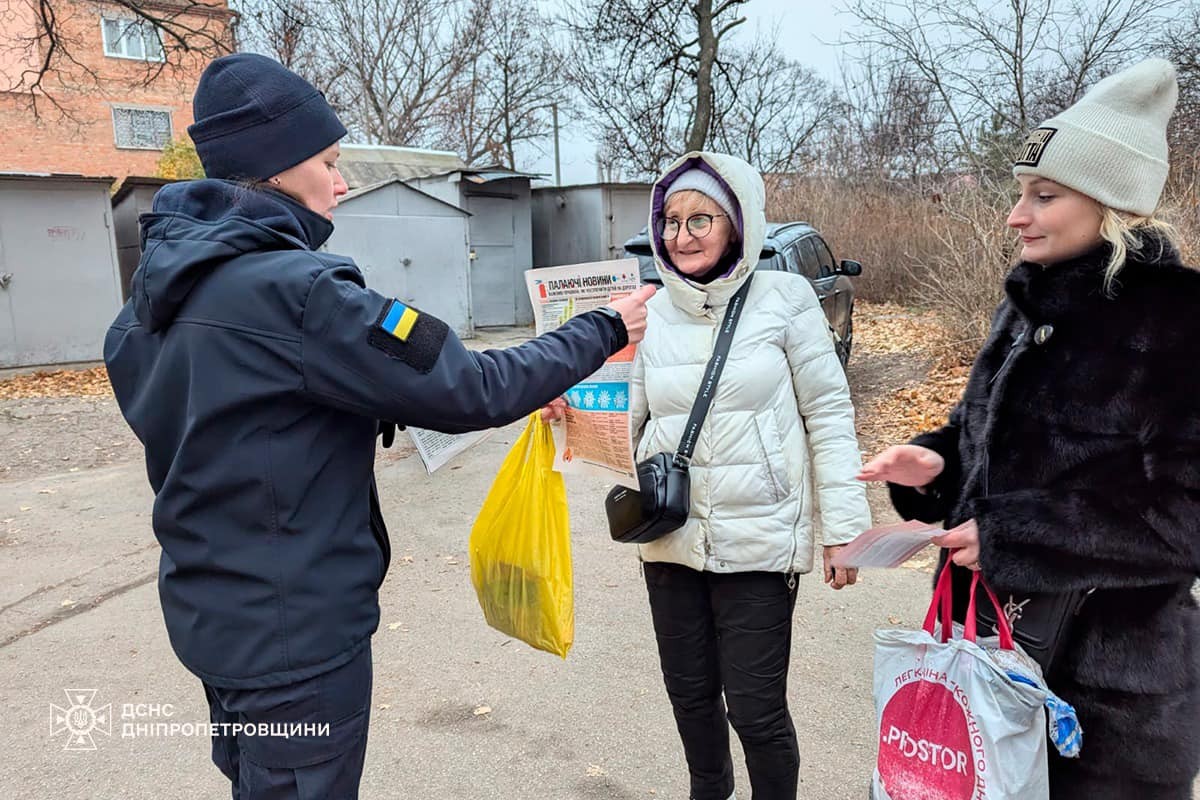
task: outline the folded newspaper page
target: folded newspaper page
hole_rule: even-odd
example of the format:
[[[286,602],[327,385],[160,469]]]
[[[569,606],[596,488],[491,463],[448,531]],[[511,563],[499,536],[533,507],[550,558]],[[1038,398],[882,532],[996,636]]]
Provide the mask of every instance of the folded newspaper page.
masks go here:
[[[634,488],[638,487],[630,434],[630,381],[636,348],[632,345],[611,356],[599,370],[566,393],[568,405],[564,425],[556,427],[555,435],[557,450],[555,468],[564,473],[587,473],[607,477]],[[530,270],[525,273],[538,335],[556,329],[572,317],[592,310],[635,291],[641,285],[636,258]]]
[[[459,434],[448,434],[421,428],[407,427],[407,431],[428,473],[431,474],[457,456],[489,436],[492,431],[488,430]]]
[[[897,567],[931,544],[931,538],[947,533],[942,528],[915,520],[873,528],[859,535],[836,554],[831,560],[832,565],[839,568],[882,567]]]

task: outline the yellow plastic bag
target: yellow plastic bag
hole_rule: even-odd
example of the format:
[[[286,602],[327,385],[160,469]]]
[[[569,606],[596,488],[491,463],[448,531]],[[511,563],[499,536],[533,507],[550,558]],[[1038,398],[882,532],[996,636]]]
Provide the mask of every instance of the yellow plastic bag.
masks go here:
[[[472,579],[487,624],[532,646],[565,657],[574,639],[573,585],[568,508],[562,475],[553,470],[555,447],[550,427],[535,411],[523,433],[507,455],[472,528],[469,545]]]

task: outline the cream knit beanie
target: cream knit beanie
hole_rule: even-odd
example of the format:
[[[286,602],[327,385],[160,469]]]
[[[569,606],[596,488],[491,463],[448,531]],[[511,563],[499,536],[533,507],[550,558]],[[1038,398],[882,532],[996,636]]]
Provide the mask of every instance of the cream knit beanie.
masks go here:
[[[694,167],[680,174],[668,187],[663,198],[664,210],[667,201],[673,194],[683,191],[698,191],[713,200],[724,210],[735,229],[741,234],[741,220],[737,210],[737,203],[731,191],[720,178],[698,167]]]
[[[1082,193],[1113,209],[1149,217],[1156,209],[1168,175],[1167,125],[1175,106],[1178,92],[1175,69],[1170,62],[1160,59],[1148,59],[1100,81],[1077,102],[1033,131],[1014,160],[1013,175],[1029,174],[1047,178]]]

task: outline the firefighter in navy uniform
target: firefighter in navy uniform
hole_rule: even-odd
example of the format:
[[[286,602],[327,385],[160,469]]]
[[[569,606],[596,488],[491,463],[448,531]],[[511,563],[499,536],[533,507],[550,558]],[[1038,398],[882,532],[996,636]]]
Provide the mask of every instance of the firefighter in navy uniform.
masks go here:
[[[346,257],[316,251],[333,232],[332,211],[347,188],[335,165],[344,128],[319,90],[262,55],[237,54],[217,59],[206,69],[196,90],[191,136],[209,179],[166,185],[142,221],[143,258],[133,279],[132,294],[105,337],[105,361],[122,412],[144,446],[149,479],[154,490],[153,529],[162,547],[159,588],[166,626],[176,655],[204,684],[214,727],[213,760],[232,782],[233,798],[331,800],[357,797],[366,745],[371,691],[370,640],[379,620],[377,593],[388,565],[387,537],[374,488],[373,467],[379,419],[454,433],[506,425],[550,402],[644,332],[646,289],[513,349],[473,353],[438,319],[366,288],[361,271]]]

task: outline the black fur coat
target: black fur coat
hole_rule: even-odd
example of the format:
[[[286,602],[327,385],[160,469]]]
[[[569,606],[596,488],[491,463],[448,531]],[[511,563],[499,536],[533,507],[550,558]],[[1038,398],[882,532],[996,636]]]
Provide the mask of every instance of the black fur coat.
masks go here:
[[[1170,247],[1151,242],[1128,260],[1109,297],[1103,289],[1103,270],[1110,251],[1106,245],[1072,261],[1046,268],[1023,262],[1011,272],[987,342],[976,359],[963,397],[944,427],[913,440],[942,454],[948,466],[926,494],[892,485],[892,501],[901,516],[954,525],[974,517],[980,530],[982,572],[998,591],[1043,592],[1096,588],[1079,615],[1052,689],[1076,707],[1085,733],[1081,758],[1067,762],[1051,752],[1053,797],[1187,798],[1200,762],[1200,615],[1191,588],[1200,571],[1200,273],[1184,266]]]

